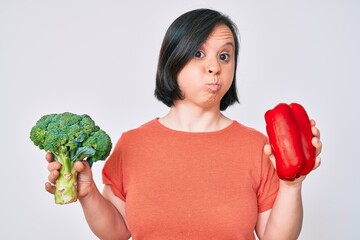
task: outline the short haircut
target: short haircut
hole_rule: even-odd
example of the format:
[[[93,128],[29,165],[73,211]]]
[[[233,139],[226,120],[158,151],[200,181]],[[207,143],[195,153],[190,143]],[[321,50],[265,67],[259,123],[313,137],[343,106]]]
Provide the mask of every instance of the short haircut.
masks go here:
[[[235,42],[235,60],[234,77],[231,86],[221,100],[220,109],[222,111],[227,109],[227,107],[239,101],[237,96],[236,81],[237,60],[239,51],[239,41],[237,35],[237,28],[230,18],[223,14],[217,11],[209,9],[197,9],[185,13],[178,17],[169,27],[164,37],[160,51],[156,76],[156,87],[154,93],[155,97],[169,107],[173,106],[175,100],[184,99],[182,95],[181,91],[177,82],[177,77],[179,73],[187,63],[191,60],[198,49],[207,39],[215,27],[221,24],[225,24],[231,31]]]

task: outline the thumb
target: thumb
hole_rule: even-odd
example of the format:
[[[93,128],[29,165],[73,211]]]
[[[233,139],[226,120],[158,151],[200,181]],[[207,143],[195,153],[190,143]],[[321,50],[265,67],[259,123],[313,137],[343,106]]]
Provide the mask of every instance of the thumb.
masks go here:
[[[78,182],[91,182],[92,180],[92,172],[90,166],[87,161],[77,161],[74,165],[74,167],[77,172],[79,172],[78,178]]]
[[[265,156],[266,154],[269,158],[271,162],[275,169],[276,169],[276,160],[274,154],[273,154],[271,146],[268,144],[267,143],[264,147],[264,150]]]
[[[77,161],[76,163],[75,161],[74,167],[77,172],[82,173],[88,172],[90,171],[91,173],[91,169],[87,161]]]

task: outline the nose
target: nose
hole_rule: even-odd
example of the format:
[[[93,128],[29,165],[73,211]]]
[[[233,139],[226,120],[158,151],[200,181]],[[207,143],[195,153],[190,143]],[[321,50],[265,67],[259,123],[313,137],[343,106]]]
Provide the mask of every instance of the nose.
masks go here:
[[[220,70],[220,66],[218,61],[215,59],[216,60],[212,60],[208,62],[207,69],[208,73],[212,74],[213,75],[217,74]]]

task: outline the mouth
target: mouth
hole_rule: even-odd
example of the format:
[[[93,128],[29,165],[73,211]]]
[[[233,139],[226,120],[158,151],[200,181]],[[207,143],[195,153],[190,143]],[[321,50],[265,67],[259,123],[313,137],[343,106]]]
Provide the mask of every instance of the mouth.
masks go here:
[[[216,92],[220,90],[221,89],[221,85],[218,83],[210,83],[206,84],[206,85],[211,92]]]
[[[217,75],[213,76],[212,76],[210,80],[209,78],[209,82],[206,85],[208,88],[210,92],[216,92],[220,90],[221,88],[220,80]]]

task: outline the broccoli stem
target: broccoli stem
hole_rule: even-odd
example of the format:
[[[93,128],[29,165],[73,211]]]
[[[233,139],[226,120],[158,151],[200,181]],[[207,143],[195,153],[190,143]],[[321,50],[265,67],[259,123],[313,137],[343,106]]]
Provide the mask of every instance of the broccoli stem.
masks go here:
[[[77,173],[73,166],[73,162],[71,162],[70,157],[66,154],[61,154],[59,155],[55,155],[55,160],[61,163],[63,165],[62,166],[59,171],[59,176],[56,182],[56,189],[54,195],[56,204],[64,204],[71,203],[77,201]]]

